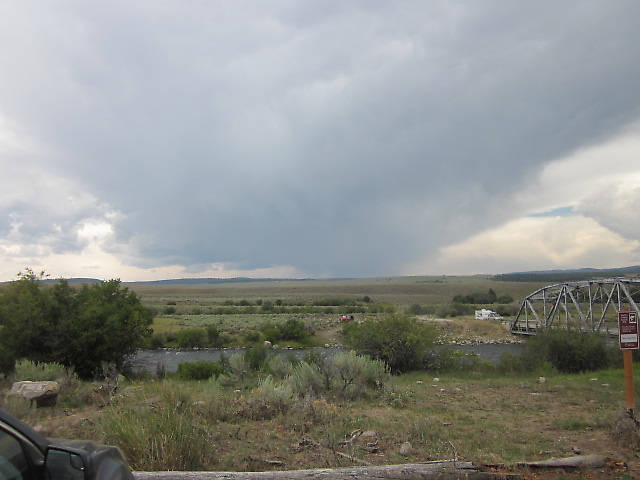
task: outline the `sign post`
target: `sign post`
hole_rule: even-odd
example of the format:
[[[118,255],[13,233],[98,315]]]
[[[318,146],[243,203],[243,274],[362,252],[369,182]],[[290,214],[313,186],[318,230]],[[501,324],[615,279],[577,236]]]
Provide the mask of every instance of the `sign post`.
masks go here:
[[[620,348],[623,352],[626,399],[626,405],[627,411],[632,417],[635,401],[635,395],[633,383],[633,373],[632,350],[639,349],[640,345],[638,332],[637,313],[626,311],[618,313],[619,338]]]

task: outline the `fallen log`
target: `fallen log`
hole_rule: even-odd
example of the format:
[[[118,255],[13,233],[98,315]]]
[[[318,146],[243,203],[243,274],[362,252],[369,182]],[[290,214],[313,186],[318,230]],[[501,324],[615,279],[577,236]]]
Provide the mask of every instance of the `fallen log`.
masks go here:
[[[605,458],[600,455],[585,455],[581,456],[575,456],[557,459],[553,458],[541,461],[523,462],[518,463],[519,466],[523,466],[537,468],[599,468],[605,465]]]
[[[462,462],[453,460],[410,464],[342,468],[257,472],[180,472],[176,471],[154,472],[132,472],[136,480],[346,480],[429,480],[433,479],[444,480],[456,480],[460,479],[479,480],[510,480],[521,479],[521,475],[492,472],[482,472],[470,462]]]

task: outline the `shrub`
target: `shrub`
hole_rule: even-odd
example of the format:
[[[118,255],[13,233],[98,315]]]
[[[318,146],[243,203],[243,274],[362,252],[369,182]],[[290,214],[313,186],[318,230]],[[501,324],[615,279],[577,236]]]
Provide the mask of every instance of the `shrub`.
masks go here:
[[[417,304],[413,304],[408,308],[407,313],[408,313],[412,315],[419,315],[423,313],[423,310],[421,305]]]
[[[247,407],[243,413],[254,420],[267,419],[271,418],[278,414],[285,413],[288,411],[293,402],[293,393],[291,387],[287,384],[277,385],[271,376],[267,376],[252,392],[247,403]]]
[[[205,330],[201,328],[191,328],[180,330],[177,334],[177,343],[180,348],[199,348],[204,347],[207,342],[207,335]]]
[[[284,324],[279,327],[280,335],[281,340],[300,340],[304,339],[307,335],[305,328],[304,322],[300,320],[291,318],[287,320]]]
[[[163,313],[167,315],[175,314],[176,312],[176,308],[173,306],[167,306],[163,308]]]
[[[287,377],[291,372],[293,368],[293,364],[285,359],[278,355],[273,355],[267,362],[267,368],[270,373],[277,378],[283,379]]]
[[[244,359],[249,368],[255,371],[262,370],[264,366],[268,356],[268,352],[267,348],[263,345],[258,345],[253,347],[246,350],[244,354]]]
[[[166,305],[171,305],[175,306],[176,305],[176,301],[168,301],[167,300]]]
[[[293,392],[302,397],[308,394],[315,395],[317,396],[326,391],[326,387],[321,372],[317,366],[303,362],[293,367],[291,374],[287,379],[288,383],[291,387]]]
[[[178,365],[177,374],[181,379],[188,380],[205,380],[213,377],[218,378],[219,375],[223,373],[223,369],[221,363],[215,362],[200,361],[198,362],[183,362]]]
[[[305,328],[305,325],[303,321],[298,319],[291,318],[282,324],[277,325],[270,322],[268,322],[262,325],[261,330],[266,339],[272,342],[276,342],[282,340],[290,340],[301,341],[307,338],[308,334]]]
[[[248,332],[244,335],[244,337],[245,341],[253,343],[259,342],[261,339],[261,335],[259,332],[252,331]]]
[[[362,395],[366,392],[367,387],[372,388],[381,388],[388,381],[389,372],[388,368],[384,362],[380,360],[373,360],[365,356],[358,355],[354,352],[336,354],[331,361],[335,378],[337,390],[342,397],[352,399]]]
[[[497,298],[496,303],[501,304],[509,304],[513,302],[513,297],[509,295],[502,295]]]
[[[161,333],[154,333],[149,337],[147,338],[146,347],[150,349],[157,349],[161,348],[165,345],[167,340],[165,335]]]
[[[470,294],[464,295],[456,295],[453,299],[453,303],[476,304],[492,304],[496,302],[498,298],[496,294],[493,289],[489,289],[487,293],[475,292]],[[510,302],[504,302],[509,304]]]
[[[220,329],[215,325],[208,325],[206,328],[206,334],[209,346],[214,347],[219,347],[225,344],[225,339],[221,335]]]
[[[606,368],[613,363],[615,349],[607,345],[607,340],[603,335],[578,331],[571,329],[552,328],[540,331],[528,341],[524,355],[524,361],[533,368],[540,366],[543,362],[547,361],[560,372],[570,373],[589,371]]]
[[[359,324],[354,322],[346,324],[343,328],[343,333],[348,344],[355,349],[357,353],[367,355],[372,358],[384,361],[394,374],[422,368],[428,351],[432,348],[436,333],[433,327],[419,324],[412,318],[394,314],[390,314],[378,319],[369,319]]]
[[[236,353],[231,356],[228,361],[232,373],[236,376],[241,378],[246,375],[249,369],[248,365],[243,354]]]

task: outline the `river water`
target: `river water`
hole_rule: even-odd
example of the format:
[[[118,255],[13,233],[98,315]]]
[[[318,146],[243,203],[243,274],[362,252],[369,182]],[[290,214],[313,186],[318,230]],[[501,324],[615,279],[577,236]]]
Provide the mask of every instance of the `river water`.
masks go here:
[[[208,361],[218,361],[223,353],[227,358],[236,353],[242,353],[247,349],[241,348],[229,348],[225,349],[183,349],[139,350],[130,361],[131,367],[135,370],[145,370],[155,373],[159,365],[163,365],[167,372],[175,372],[179,364],[185,362]],[[441,345],[436,348],[459,350],[466,354],[474,354],[482,359],[496,363],[502,354],[507,352],[518,355],[523,352],[524,344],[474,344],[472,345]],[[328,359],[338,353],[348,350],[344,347],[335,346],[333,347],[319,347],[300,349],[279,349],[274,351],[277,355],[286,356],[290,355],[300,360],[309,352],[316,352]]]

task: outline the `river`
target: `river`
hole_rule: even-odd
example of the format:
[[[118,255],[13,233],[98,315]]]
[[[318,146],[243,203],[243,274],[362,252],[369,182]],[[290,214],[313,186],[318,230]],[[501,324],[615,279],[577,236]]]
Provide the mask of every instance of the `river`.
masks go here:
[[[167,372],[175,372],[179,364],[185,362],[208,361],[218,361],[223,353],[227,358],[236,353],[243,353],[246,348],[228,348],[226,349],[174,349],[140,350],[133,356],[129,363],[134,370],[146,370],[154,374],[159,364],[163,365]],[[482,359],[496,363],[503,353],[522,354],[525,344],[492,344],[439,345],[438,348],[459,350],[467,354],[476,354]],[[333,346],[335,347],[320,347],[297,349],[283,349],[273,350],[277,354],[283,356],[291,356],[301,360],[309,351],[317,352],[326,358],[330,358],[337,353],[347,351],[345,347]]]

